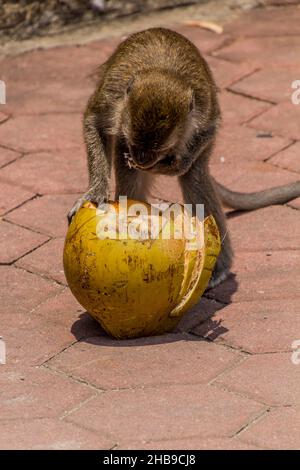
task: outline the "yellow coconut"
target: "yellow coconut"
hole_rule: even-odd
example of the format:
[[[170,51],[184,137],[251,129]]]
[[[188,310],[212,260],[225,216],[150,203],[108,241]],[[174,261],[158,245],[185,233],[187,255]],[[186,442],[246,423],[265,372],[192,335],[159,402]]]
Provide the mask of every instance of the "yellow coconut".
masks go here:
[[[212,216],[206,218],[202,224],[194,217],[187,217],[182,206],[177,205],[178,212],[166,211],[153,214],[150,205],[129,200],[125,212],[119,203],[112,203],[98,209],[92,203],[85,203],[72,220],[68,230],[64,250],[64,270],[71,291],[80,304],[99,322],[106,332],[117,338],[128,338],[158,334],[170,331],[175,327],[184,313],[199,300],[207,285],[220,250],[220,241],[218,229]],[[196,235],[191,235],[191,229],[186,236],[183,225],[184,220]]]

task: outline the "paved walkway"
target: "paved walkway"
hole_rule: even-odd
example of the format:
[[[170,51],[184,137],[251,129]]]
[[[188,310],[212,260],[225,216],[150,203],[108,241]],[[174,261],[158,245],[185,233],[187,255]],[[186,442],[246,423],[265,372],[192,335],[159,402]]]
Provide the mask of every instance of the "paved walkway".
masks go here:
[[[232,277],[205,297],[185,318],[176,332],[167,336],[119,342],[109,339],[73,298],[66,285],[62,267],[62,252],[67,212],[76,197],[87,185],[87,175],[81,128],[82,111],[94,84],[89,75],[95,66],[105,60],[117,42],[113,39],[78,47],[74,46],[32,51],[0,62],[0,78],[7,82],[8,104],[0,106],[0,207],[1,315],[0,332],[7,346],[7,364],[0,366],[0,448],[60,449],[71,448],[217,449],[300,448],[300,365],[292,362],[293,342],[300,339],[300,198],[283,207],[272,207],[230,218],[229,223],[236,255]],[[300,171],[300,107],[291,103],[291,83],[300,77],[300,4],[294,0],[289,5],[250,10],[227,26],[221,35],[189,26],[176,25],[177,29],[191,38],[206,56],[219,85],[224,121],[211,166],[213,174],[223,183],[235,190],[250,191],[298,180]],[[175,200],[180,197],[175,181],[167,183],[168,191],[156,195]]]

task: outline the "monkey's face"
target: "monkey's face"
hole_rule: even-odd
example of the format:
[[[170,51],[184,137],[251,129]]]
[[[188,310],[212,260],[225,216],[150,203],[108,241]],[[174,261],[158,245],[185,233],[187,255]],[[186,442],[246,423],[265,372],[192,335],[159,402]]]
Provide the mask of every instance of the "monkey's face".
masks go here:
[[[157,172],[155,173],[163,172],[164,170],[168,173],[176,168],[177,162],[177,158],[175,153],[171,153],[171,148],[170,152],[160,151],[160,149],[155,150],[145,150],[143,147],[132,145],[128,143],[129,153],[125,153],[125,158],[128,166],[134,168],[139,169],[144,171]]]
[[[193,105],[192,90],[183,90],[181,84],[176,81],[170,85],[170,81],[162,80],[161,76],[151,74],[151,81],[149,76],[135,79],[127,93],[125,109],[123,117],[123,132],[129,152],[124,155],[128,166],[144,171],[169,174],[182,174],[182,161],[180,157],[187,124]]]
[[[180,175],[185,173],[191,165],[191,162],[185,158],[181,151],[179,144],[164,150],[164,148],[155,150],[146,149],[142,146],[136,145],[132,145],[127,141],[129,152],[124,154],[125,161],[128,167],[153,173],[172,175]]]

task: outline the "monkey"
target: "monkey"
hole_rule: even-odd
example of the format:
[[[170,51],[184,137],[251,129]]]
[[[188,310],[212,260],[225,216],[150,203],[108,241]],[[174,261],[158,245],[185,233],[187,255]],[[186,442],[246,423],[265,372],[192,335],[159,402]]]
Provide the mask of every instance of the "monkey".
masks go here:
[[[88,102],[83,121],[84,135],[87,152],[89,179],[88,191],[76,201],[68,216],[69,222],[86,199],[100,204],[108,199],[110,176],[113,166],[116,180],[115,198],[125,194],[128,198],[145,201],[156,173],[177,176],[183,195],[184,202],[193,205],[204,204],[205,216],[212,214],[216,220],[220,233],[222,245],[209,286],[214,287],[226,279],[232,265],[233,253],[222,204],[241,210],[251,210],[274,204],[282,204],[300,195],[300,181],[284,186],[250,194],[244,194],[231,191],[215,181],[209,171],[209,159],[213,149],[221,120],[221,113],[217,96],[217,87],[210,68],[194,44],[177,32],[163,28],[152,28],[133,34],[120,44],[106,62],[99,67],[96,88]]]

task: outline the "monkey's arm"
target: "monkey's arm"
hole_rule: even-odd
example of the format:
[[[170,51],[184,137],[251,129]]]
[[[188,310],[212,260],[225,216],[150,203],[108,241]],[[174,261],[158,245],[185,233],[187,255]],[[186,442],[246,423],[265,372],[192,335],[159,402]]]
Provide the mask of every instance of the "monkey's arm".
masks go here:
[[[203,204],[205,216],[213,215],[219,228],[222,244],[222,248],[216,264],[212,278],[209,285],[213,287],[217,285],[221,282],[228,276],[232,263],[232,250],[229,235],[227,230],[226,219],[212,181],[208,168],[208,158],[213,146],[209,145],[205,150],[201,152],[196,160],[193,164],[188,172],[180,177],[179,180],[182,190],[185,203],[192,204],[194,210],[196,204]]]
[[[89,113],[85,115],[84,122],[84,135],[86,144],[88,161],[89,181],[89,188],[86,194],[91,199],[96,198],[95,202],[100,202],[108,197],[111,166],[111,161],[105,149],[104,144],[97,127],[97,115],[94,113]]]
[[[99,205],[108,198],[111,163],[105,149],[104,144],[97,127],[97,114],[87,111],[84,118],[84,136],[87,150],[89,181],[89,187],[87,192],[83,196],[78,199],[68,215],[69,222],[86,200],[89,200]]]

